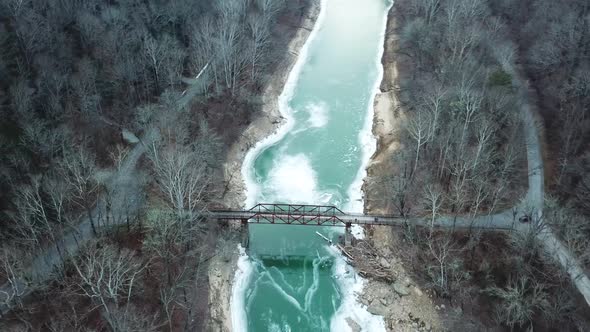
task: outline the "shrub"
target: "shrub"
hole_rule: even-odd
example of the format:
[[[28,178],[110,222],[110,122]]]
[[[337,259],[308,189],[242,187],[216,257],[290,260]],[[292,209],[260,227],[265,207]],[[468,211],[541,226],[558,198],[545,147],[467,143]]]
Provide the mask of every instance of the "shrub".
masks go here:
[[[508,87],[512,87],[512,79],[511,75],[500,69],[493,72],[492,73],[489,78],[489,82],[490,86]]]

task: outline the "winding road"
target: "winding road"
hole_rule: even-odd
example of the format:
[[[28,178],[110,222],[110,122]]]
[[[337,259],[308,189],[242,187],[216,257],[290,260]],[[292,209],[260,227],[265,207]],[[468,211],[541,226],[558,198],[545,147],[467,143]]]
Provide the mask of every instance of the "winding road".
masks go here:
[[[137,163],[148,147],[159,135],[156,127],[145,131],[140,143],[134,146],[107,183],[107,189],[111,193],[108,202],[105,196],[100,199],[91,214],[99,227],[109,226],[125,223],[128,217],[135,215],[142,205],[142,188],[136,171]],[[0,313],[5,314],[14,306],[14,296],[26,297],[37,285],[43,284],[51,278],[62,262],[57,247],[71,255],[75,254],[81,245],[94,237],[88,216],[78,224],[77,228],[67,233],[54,245],[40,251],[32,262],[21,274],[21,279],[8,281],[0,287]],[[525,203],[527,211],[534,211],[533,219],[543,224],[544,192],[544,170],[540,139],[541,122],[537,120],[536,113],[531,104],[533,93],[516,68],[503,68],[512,74],[522,101],[521,110],[527,155],[528,171],[528,188]],[[563,245],[548,225],[543,225],[537,236],[549,256],[557,260],[569,275],[576,287],[590,306],[590,280],[577,260],[568,248]],[[515,220],[523,214],[518,205],[512,209],[489,215],[482,215],[475,218],[439,216],[435,221],[435,226],[444,227],[496,229],[511,229],[525,232],[531,223],[520,223]],[[202,89],[197,80],[203,71],[193,79],[188,81],[192,83],[178,101],[178,109],[185,108]],[[415,224],[429,225],[431,223],[422,219],[414,219]]]
[[[16,296],[23,298],[32,292],[36,286],[44,284],[53,277],[57,269],[61,268],[62,260],[60,252],[73,255],[87,242],[95,237],[92,227],[91,218],[97,229],[124,224],[130,219],[137,215],[143,204],[143,191],[141,178],[136,170],[139,159],[144,155],[152,143],[159,138],[159,130],[154,126],[146,130],[139,142],[127,154],[120,164],[106,181],[105,185],[108,195],[102,195],[93,210],[83,218],[75,228],[64,234],[58,241],[45,248],[41,248],[30,264],[21,271],[17,271],[18,279],[6,281],[0,288],[0,317],[10,311],[14,305]],[[195,78],[185,80],[189,85],[178,100],[176,109],[170,111],[177,112],[185,108],[203,89],[198,79],[208,66],[205,66]]]

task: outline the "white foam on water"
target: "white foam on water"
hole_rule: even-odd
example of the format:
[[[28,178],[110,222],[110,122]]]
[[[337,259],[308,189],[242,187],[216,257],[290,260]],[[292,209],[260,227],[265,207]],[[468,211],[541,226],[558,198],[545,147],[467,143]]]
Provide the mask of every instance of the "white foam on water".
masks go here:
[[[281,328],[279,324],[275,323],[271,323],[268,328],[268,331],[271,332],[290,332],[292,331],[290,326],[289,325],[285,323],[283,326],[283,328]]]
[[[285,291],[274,279],[270,273],[266,275],[270,283],[270,285],[274,287],[277,291],[280,294],[290,303],[299,311],[304,311],[301,306],[299,302],[292,296]]]
[[[346,320],[348,318],[354,321],[361,327],[361,331],[372,332],[386,331],[383,317],[374,315],[368,312],[366,307],[358,302],[358,293],[362,292],[364,286],[366,282],[363,278],[359,277],[351,266],[344,260],[339,252],[333,246],[329,246],[329,251],[334,256],[333,275],[340,288],[342,298],[340,306],[332,318],[330,324],[330,330],[336,332],[345,332],[352,331]]]
[[[325,258],[316,258],[313,262],[313,281],[312,285],[308,289],[305,295],[305,306],[304,308],[306,312],[310,313],[311,305],[312,300],[319,287],[319,268],[322,263],[327,259]]]
[[[254,172],[254,162],[261,152],[268,147],[282,139],[294,126],[293,112],[289,106],[289,102],[293,96],[296,85],[304,65],[308,59],[309,47],[315,39],[317,34],[325,19],[326,7],[326,0],[321,0],[320,5],[320,12],[316,20],[314,27],[300,51],[299,55],[291,71],[288,76],[285,86],[279,98],[279,111],[286,120],[285,124],[278,128],[276,132],[265,139],[257,143],[254,148],[250,149],[246,155],[241,170],[242,176],[246,185],[246,195],[245,206],[250,207],[254,205],[258,197],[260,188],[255,181]],[[235,275],[233,283],[231,305],[231,318],[233,330],[246,332],[248,327],[246,314],[244,297],[252,272],[252,265],[244,251],[240,256],[238,263],[238,270]],[[238,273],[241,268],[243,272]]]
[[[358,293],[362,292],[365,282],[345,261],[333,247],[329,249],[335,254],[334,275],[342,291],[342,303],[332,318],[330,327],[332,331],[352,331],[345,318],[351,318],[361,327],[362,331],[376,332],[381,331],[386,332],[383,317],[370,314],[358,300]],[[380,92],[379,88],[383,77],[383,68],[381,61],[384,51],[384,46],[387,23],[387,19],[384,19],[379,42],[379,48],[375,61],[377,73],[369,103],[363,128],[359,133],[359,144],[362,149],[361,165],[355,179],[349,188],[348,193],[349,201],[344,208],[348,211],[358,213],[364,213],[364,205],[362,187],[363,181],[367,174],[367,169],[371,156],[376,152],[376,138],[372,132],[374,112],[374,102],[376,94]],[[355,225],[352,230],[353,235],[358,238],[364,238],[364,232],[361,226]],[[390,1],[386,11],[388,13],[394,1]]]
[[[377,145],[377,140],[372,131],[374,114],[374,101],[376,96],[380,91],[380,85],[383,78],[384,70],[381,61],[384,51],[385,36],[386,35],[387,21],[387,15],[384,19],[378,46],[379,47],[375,61],[375,65],[377,69],[377,74],[369,101],[363,128],[361,130],[358,137],[359,143],[362,150],[361,165],[355,179],[349,188],[348,193],[349,200],[345,207],[346,211],[357,213],[364,213],[364,205],[362,187],[364,179],[367,175],[367,168],[371,158],[376,151]],[[358,225],[354,225],[352,229],[352,234],[357,238],[364,239],[364,231],[362,227]],[[386,15],[393,5],[393,1],[390,1],[386,10]]]
[[[248,257],[244,248],[238,244],[238,248],[240,255],[237,262],[237,268],[234,276],[234,280],[232,288],[232,293],[230,301],[231,319],[231,325],[234,331],[246,330],[247,326],[247,318],[245,304],[245,295],[249,285],[253,272],[253,266]]]
[[[250,308],[255,297],[256,296],[253,296],[258,290],[261,279],[265,276],[267,272],[261,272],[256,281],[254,281],[254,287],[251,289],[246,290],[246,295],[248,298],[247,305],[246,303],[246,308],[249,309]]]
[[[284,286],[288,288],[291,293],[296,293],[296,291],[293,287],[292,285],[291,285],[287,282],[283,273],[281,270],[274,266],[271,266],[269,270],[275,273],[277,273],[279,281],[281,281]]]
[[[255,204],[261,189],[254,176],[254,161],[266,148],[278,142],[293,129],[294,125],[293,111],[288,104],[292,97],[303,66],[307,62],[309,46],[314,39],[325,18],[326,0],[321,0],[320,14],[310,35],[302,49],[294,67],[290,73],[284,89],[279,98],[279,110],[286,121],[276,132],[258,143],[247,153],[241,170],[246,186],[246,198],[245,205],[249,207]],[[364,305],[360,304],[357,299],[357,294],[362,291],[365,281],[356,274],[335,249],[330,248],[330,252],[334,255],[333,275],[341,290],[341,304],[329,323],[331,331],[352,331],[345,319],[349,317],[360,325],[363,331],[385,331],[385,325],[382,317],[370,314]],[[384,48],[385,31],[387,20],[384,20],[382,32],[379,45],[380,49],[376,58],[378,73],[369,103],[364,127],[359,134],[359,142],[362,149],[362,159],[361,166],[354,181],[348,191],[349,201],[345,208],[352,212],[363,212],[363,198],[361,189],[366,173],[366,168],[376,149],[376,138],[372,135],[373,106],[374,100],[383,76],[383,69],[381,65],[381,59]],[[231,306],[232,325],[235,331],[247,331],[247,323],[244,305],[244,295],[252,274],[252,264],[243,252],[238,263],[238,270],[235,275]],[[315,175],[310,165],[302,174],[308,176],[305,183],[297,186],[303,193],[296,199],[314,198],[317,194],[315,188]],[[320,125],[323,120],[319,110],[314,121],[312,111],[310,111],[310,125]],[[283,165],[278,165],[276,172],[285,174],[289,171],[298,171]],[[362,237],[362,228],[354,230],[357,236]],[[299,302],[291,297],[291,303],[300,308]],[[285,291],[274,282],[279,291]],[[292,173],[288,177],[296,178]],[[273,328],[280,327],[273,323]],[[289,195],[292,201],[292,191]],[[388,10],[392,6],[391,1]]]
[[[297,288],[297,293],[302,293],[303,289],[307,286],[307,264],[304,263],[303,266],[303,281],[300,287]]]
[[[303,154],[299,154],[292,156],[288,155],[284,155],[276,159],[275,163],[269,173],[269,180],[266,186],[267,191],[273,192],[273,200],[286,203],[305,203],[314,204],[319,196],[317,193],[317,176],[311,165],[309,158]]]
[[[271,323],[268,328],[268,331],[271,332],[282,332],[280,327],[279,325],[275,323]]]
[[[326,12],[326,4],[327,0],[321,0],[320,5],[320,12],[315,22],[314,27],[300,51],[299,55],[288,77],[283,90],[279,98],[279,111],[286,121],[283,125],[279,127],[275,133],[258,142],[246,155],[241,170],[242,176],[246,185],[246,198],[245,203],[246,207],[254,206],[259,195],[260,187],[256,182],[254,174],[254,162],[257,158],[265,149],[281,140],[292,130],[295,123],[293,115],[293,111],[289,105],[289,103],[293,96],[298,81],[309,55],[309,48],[311,44],[315,39],[320,28],[325,20]]]
[[[324,127],[328,122],[329,119],[328,114],[329,111],[328,106],[325,102],[319,102],[317,103],[312,103],[307,106],[306,109],[309,114],[308,122],[311,127],[318,128]]]

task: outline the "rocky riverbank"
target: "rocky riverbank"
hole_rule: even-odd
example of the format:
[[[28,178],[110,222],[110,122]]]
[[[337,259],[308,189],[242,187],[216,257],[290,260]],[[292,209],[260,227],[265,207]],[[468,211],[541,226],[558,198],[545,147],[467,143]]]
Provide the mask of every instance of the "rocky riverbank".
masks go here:
[[[285,53],[285,57],[277,67],[262,95],[262,105],[259,113],[228,151],[223,168],[227,189],[222,200],[225,206],[231,208],[242,208],[245,200],[245,184],[241,172],[242,164],[247,153],[256,143],[275,132],[285,120],[280,114],[278,100],[289,74],[297,59],[300,51],[311,32],[319,13],[320,7],[320,0],[311,0],[299,22],[293,25],[292,22],[279,22],[281,29],[289,32],[283,34],[284,38],[290,38]],[[217,255],[211,260],[208,273],[209,283],[209,304],[210,312],[207,330],[217,332],[232,332],[230,307],[232,290],[232,284],[236,270],[236,265],[238,254],[236,241],[229,255],[229,261],[227,255]]]
[[[360,297],[360,302],[367,306],[369,312],[384,317],[387,331],[438,331],[443,329],[439,315],[440,311],[445,309],[445,305],[435,303],[431,294],[422,290],[412,278],[403,265],[397,248],[401,248],[398,238],[390,227],[376,226],[367,230],[367,240],[373,251],[371,255],[379,269],[388,273],[390,280],[385,281],[370,277]],[[395,60],[394,47],[397,41],[395,11],[393,6],[389,13],[385,41],[385,46],[382,61],[384,73],[379,92],[376,96],[374,106],[373,133],[377,138],[377,148],[367,169],[367,175],[363,187],[365,207],[365,213],[376,214],[385,214],[393,212],[386,199],[388,189],[383,185],[384,176],[393,172],[395,168],[391,161],[393,153],[401,147],[398,139],[403,115],[398,103],[399,91],[398,81],[399,77],[398,67],[404,65]]]
[[[271,78],[262,95],[262,107],[260,113],[241,135],[239,139],[229,150],[224,165],[225,179],[228,183],[228,188],[223,201],[228,207],[241,208],[245,200],[245,184],[241,173],[242,163],[248,151],[257,143],[274,132],[285,122],[279,110],[279,97],[283,90],[289,74],[299,55],[299,51],[305,43],[313,28],[320,9],[320,0],[310,0],[310,5],[298,26],[290,26],[294,29],[293,36],[287,47],[286,55]]]

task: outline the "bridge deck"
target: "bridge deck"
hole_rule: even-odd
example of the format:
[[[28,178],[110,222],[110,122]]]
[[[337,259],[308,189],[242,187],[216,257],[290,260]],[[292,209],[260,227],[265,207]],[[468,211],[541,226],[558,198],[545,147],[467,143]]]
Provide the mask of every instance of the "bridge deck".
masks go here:
[[[254,212],[245,210],[243,211],[214,211],[210,212],[211,216],[220,220],[248,220],[255,223],[299,224],[300,225],[313,225],[340,226],[344,227],[346,223],[365,225],[398,225],[403,223],[403,218],[398,217],[374,216],[370,216],[359,214],[349,214],[321,215],[310,213],[293,214],[276,212]]]
[[[497,214],[478,216],[474,218],[462,217],[450,217],[440,216],[432,223],[431,219],[418,217],[405,218],[400,216],[386,215],[368,215],[352,213],[346,213],[334,207],[324,206],[272,204],[260,204],[249,210],[218,210],[210,212],[210,216],[219,220],[232,220],[247,221],[251,223],[326,226],[344,227],[348,224],[367,225],[401,226],[407,225],[443,227],[466,228],[472,227],[505,230],[519,226],[514,222],[515,218],[511,211],[505,211]]]

